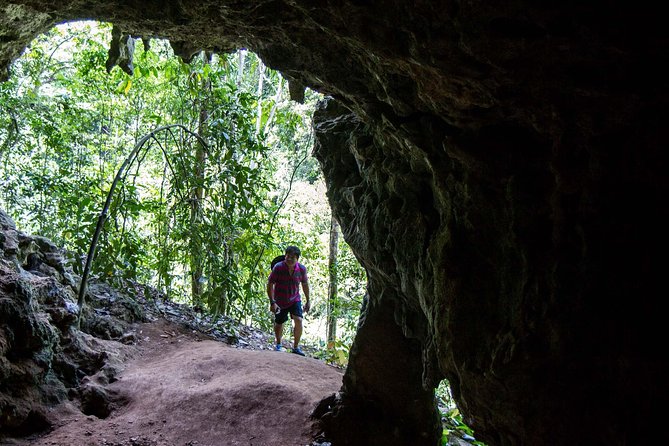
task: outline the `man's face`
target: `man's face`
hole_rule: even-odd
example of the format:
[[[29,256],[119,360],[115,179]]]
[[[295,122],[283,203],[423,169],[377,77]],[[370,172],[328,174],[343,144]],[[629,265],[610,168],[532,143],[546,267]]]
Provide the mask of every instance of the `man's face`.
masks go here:
[[[298,259],[298,257],[296,254],[292,253],[286,253],[285,256],[285,262],[290,266],[294,266],[296,263]]]

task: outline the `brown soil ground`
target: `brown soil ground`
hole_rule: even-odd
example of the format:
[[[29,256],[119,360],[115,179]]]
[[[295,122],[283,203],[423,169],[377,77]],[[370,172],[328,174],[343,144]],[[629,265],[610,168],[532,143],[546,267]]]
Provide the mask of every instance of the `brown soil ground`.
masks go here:
[[[11,443],[18,445],[186,446],[304,446],[310,444],[315,433],[309,414],[320,400],[339,390],[342,383],[342,371],[313,358],[266,350],[243,350],[210,339],[164,320],[138,325],[136,329],[139,339],[131,360],[125,362],[117,380],[105,388],[125,403],[105,419],[84,415],[71,405],[60,405],[51,412],[56,429],[43,437]]]

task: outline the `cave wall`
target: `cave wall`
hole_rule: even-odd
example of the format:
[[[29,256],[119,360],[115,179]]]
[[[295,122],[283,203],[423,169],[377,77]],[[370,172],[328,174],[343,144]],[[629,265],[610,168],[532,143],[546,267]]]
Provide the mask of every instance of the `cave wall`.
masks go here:
[[[129,296],[113,291],[113,297],[108,293],[109,287],[99,283],[91,284],[88,295],[88,301],[80,325],[78,319],[77,291],[80,279],[73,271],[65,252],[51,241],[43,237],[24,233],[18,230],[14,221],[0,208],[0,444],[14,444],[10,437],[26,437],[49,430],[53,427],[49,414],[54,406],[65,401],[77,400],[82,413],[105,417],[117,406],[115,398],[102,387],[115,379],[128,357],[128,351],[123,351],[121,342],[129,343],[134,340],[127,336],[129,323],[146,318],[141,309]]]
[[[297,98],[305,85],[335,98],[322,106],[315,119],[316,151],[326,177],[329,198],[347,239],[369,274],[369,293],[341,393],[323,418],[325,428],[339,444],[356,444],[343,428],[371,433],[367,444],[406,444],[406,438],[435,445],[438,430],[430,389],[442,378],[450,380],[459,406],[478,436],[490,445],[633,444],[662,440],[659,413],[667,401],[666,356],[653,349],[654,341],[664,339],[659,304],[667,222],[666,138],[663,129],[667,119],[667,28],[655,9],[633,2],[565,2],[541,7],[533,2],[386,1],[361,3],[345,1],[127,1],[0,1],[0,66],[6,66],[35,35],[62,21],[86,17],[110,21],[126,34],[167,37],[186,60],[199,48],[222,51],[245,47],[258,53],[267,65],[283,72]],[[387,380],[398,375],[407,381],[389,393]],[[387,410],[375,419],[369,407]],[[385,369],[378,364],[407,364]]]

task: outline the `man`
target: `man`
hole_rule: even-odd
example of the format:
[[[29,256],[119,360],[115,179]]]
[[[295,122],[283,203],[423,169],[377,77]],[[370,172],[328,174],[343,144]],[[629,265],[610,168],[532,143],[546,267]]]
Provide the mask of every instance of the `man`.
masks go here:
[[[289,312],[294,322],[294,340],[292,352],[299,355],[304,356],[299,344],[302,332],[302,325],[303,311],[299,287],[301,282],[305,299],[304,312],[308,313],[310,308],[308,279],[306,267],[298,262],[300,251],[296,246],[288,246],[285,251],[285,259],[274,266],[268,279],[267,288],[267,294],[270,300],[270,309],[275,316],[274,328],[276,340],[275,350],[281,351],[281,343],[283,331],[283,324],[287,321]]]

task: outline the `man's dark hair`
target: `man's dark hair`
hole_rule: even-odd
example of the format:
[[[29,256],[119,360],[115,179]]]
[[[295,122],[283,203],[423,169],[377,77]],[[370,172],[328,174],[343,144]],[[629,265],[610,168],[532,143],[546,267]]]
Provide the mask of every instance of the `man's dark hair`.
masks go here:
[[[293,254],[297,257],[299,258],[301,254],[300,249],[297,247],[292,245],[287,247],[286,246],[285,253],[288,254]]]

